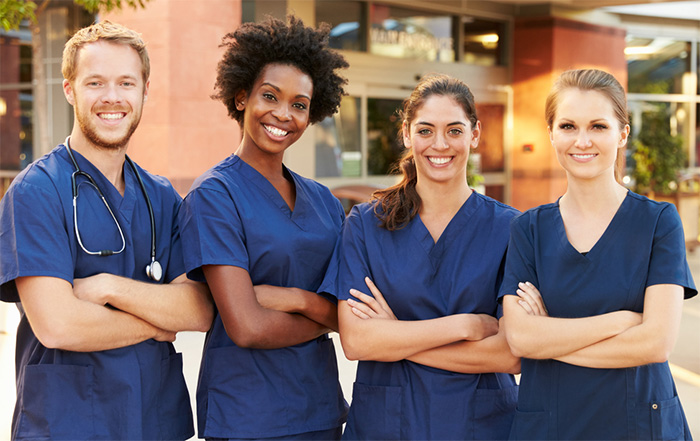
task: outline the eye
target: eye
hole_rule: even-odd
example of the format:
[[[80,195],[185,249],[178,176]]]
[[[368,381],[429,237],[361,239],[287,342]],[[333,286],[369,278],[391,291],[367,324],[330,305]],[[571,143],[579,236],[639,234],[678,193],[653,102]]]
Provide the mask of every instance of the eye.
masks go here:
[[[455,128],[453,128],[449,130],[448,133],[454,136],[458,136],[463,134],[463,132],[461,129]]]
[[[123,87],[124,86],[127,87],[132,87],[136,84],[130,81],[125,81],[121,83]]]
[[[307,109],[308,107],[305,103],[299,102],[295,103],[294,102],[293,107],[294,107],[302,111]]]
[[[274,94],[268,92],[264,92],[262,95],[265,99],[273,101],[276,101],[276,98]]]
[[[561,123],[559,126],[560,129],[563,130],[570,130],[574,128],[573,124],[567,123]]]
[[[593,127],[593,129],[598,130],[605,130],[609,127],[604,124],[594,124]]]
[[[421,129],[418,129],[416,133],[420,135],[429,135],[432,133],[429,129],[425,128]]]

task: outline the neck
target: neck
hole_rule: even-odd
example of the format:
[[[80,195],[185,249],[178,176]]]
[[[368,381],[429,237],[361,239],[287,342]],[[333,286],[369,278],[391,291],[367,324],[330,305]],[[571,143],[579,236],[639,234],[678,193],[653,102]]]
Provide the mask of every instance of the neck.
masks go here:
[[[576,209],[581,213],[596,213],[613,207],[617,209],[627,194],[628,190],[617,182],[613,176],[590,180],[580,180],[569,177],[567,191],[562,197],[560,203]]]
[[[235,154],[271,182],[284,177],[283,158],[283,153],[275,154],[266,154],[255,148],[246,148],[243,141],[235,153]]]
[[[466,182],[466,178],[463,182],[456,183],[452,182],[448,183],[440,183],[424,182],[419,179],[416,184],[416,190],[421,198],[421,214],[431,214],[438,215],[442,214],[451,216],[459,210],[472,193]]]
[[[121,148],[113,149],[109,149],[98,146],[87,139],[79,128],[74,128],[70,137],[69,143],[71,149],[78,152],[84,157],[104,175],[115,187],[123,195],[125,186],[123,173],[123,169],[128,143]]]

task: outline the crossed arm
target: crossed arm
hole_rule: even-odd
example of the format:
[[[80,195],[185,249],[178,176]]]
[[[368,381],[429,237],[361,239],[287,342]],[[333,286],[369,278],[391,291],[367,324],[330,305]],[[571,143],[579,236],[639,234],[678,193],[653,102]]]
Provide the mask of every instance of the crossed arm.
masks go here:
[[[202,267],[228,336],[240,347],[271,349],[286,347],[306,342],[337,328],[337,314],[335,305],[314,293],[295,288],[276,287],[267,285],[253,286],[249,273],[243,268],[225,265],[211,265]]]
[[[646,289],[643,313],[620,311],[585,318],[567,319],[549,317],[539,291],[531,284],[522,282],[516,296],[504,296],[504,315],[507,324],[506,335],[512,351],[517,355],[534,359],[555,359],[571,364],[594,368],[622,368],[667,361],[678,335],[682,310],[683,287],[665,284],[651,286]]]
[[[204,285],[189,281],[182,275],[169,284],[161,285],[151,284],[106,274],[102,274],[84,279],[75,279],[75,287],[65,280],[51,277],[21,277],[16,280],[17,289],[28,320],[37,338],[46,347],[85,352],[113,349],[135,344],[151,338],[160,341],[174,341],[176,332],[184,330],[207,330],[213,318],[213,308],[208,291]],[[106,302],[119,309],[105,307]]]
[[[485,314],[458,314],[427,320],[406,321],[397,319],[381,293],[370,279],[366,278],[367,285],[373,297],[356,290],[351,290],[351,294],[360,301],[351,300],[338,302],[341,341],[347,357],[351,359],[385,361],[395,361],[406,359],[420,364],[456,372],[470,373],[503,372],[517,373],[520,369],[520,360],[511,354],[497,319]]]

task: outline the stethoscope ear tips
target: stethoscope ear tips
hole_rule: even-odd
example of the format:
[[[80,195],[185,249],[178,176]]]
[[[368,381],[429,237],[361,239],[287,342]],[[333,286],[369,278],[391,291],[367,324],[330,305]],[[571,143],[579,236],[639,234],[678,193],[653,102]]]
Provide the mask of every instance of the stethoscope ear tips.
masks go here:
[[[160,282],[162,277],[162,267],[158,261],[152,260],[151,264],[147,265],[146,270],[148,277],[157,282]]]

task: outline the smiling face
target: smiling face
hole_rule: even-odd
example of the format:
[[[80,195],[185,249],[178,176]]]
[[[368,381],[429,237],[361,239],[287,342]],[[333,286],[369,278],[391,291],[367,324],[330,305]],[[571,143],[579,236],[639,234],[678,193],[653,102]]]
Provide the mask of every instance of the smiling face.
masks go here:
[[[243,140],[237,154],[243,159],[250,163],[271,158],[281,159],[284,151],[301,137],[308,125],[310,106],[313,90],[313,83],[311,78],[296,67],[282,64],[268,64],[261,72],[248,97],[243,90],[236,97],[236,108],[244,111]]]
[[[629,131],[629,125],[621,127],[614,111],[613,104],[609,97],[599,91],[571,88],[561,91],[552,124],[549,128],[550,140],[556,152],[558,160],[570,178],[593,179],[603,176],[614,180],[614,170],[618,149],[625,147]]]
[[[64,80],[63,85],[66,98],[74,108],[75,122],[72,139],[75,145],[86,141],[94,146],[106,149],[118,149],[125,148],[139,123],[148,89],[148,83],[144,83],[142,76],[142,62],[137,52],[129,46],[102,41],[98,41],[83,46],[79,51],[76,66],[76,75],[73,81]]]
[[[424,182],[456,183],[466,185],[466,172],[470,149],[478,146],[480,134],[480,121],[473,128],[463,108],[452,97],[441,95],[432,95],[425,100],[421,107],[416,110],[412,121],[404,123],[403,129],[405,146],[413,149],[414,158],[419,185]]]

